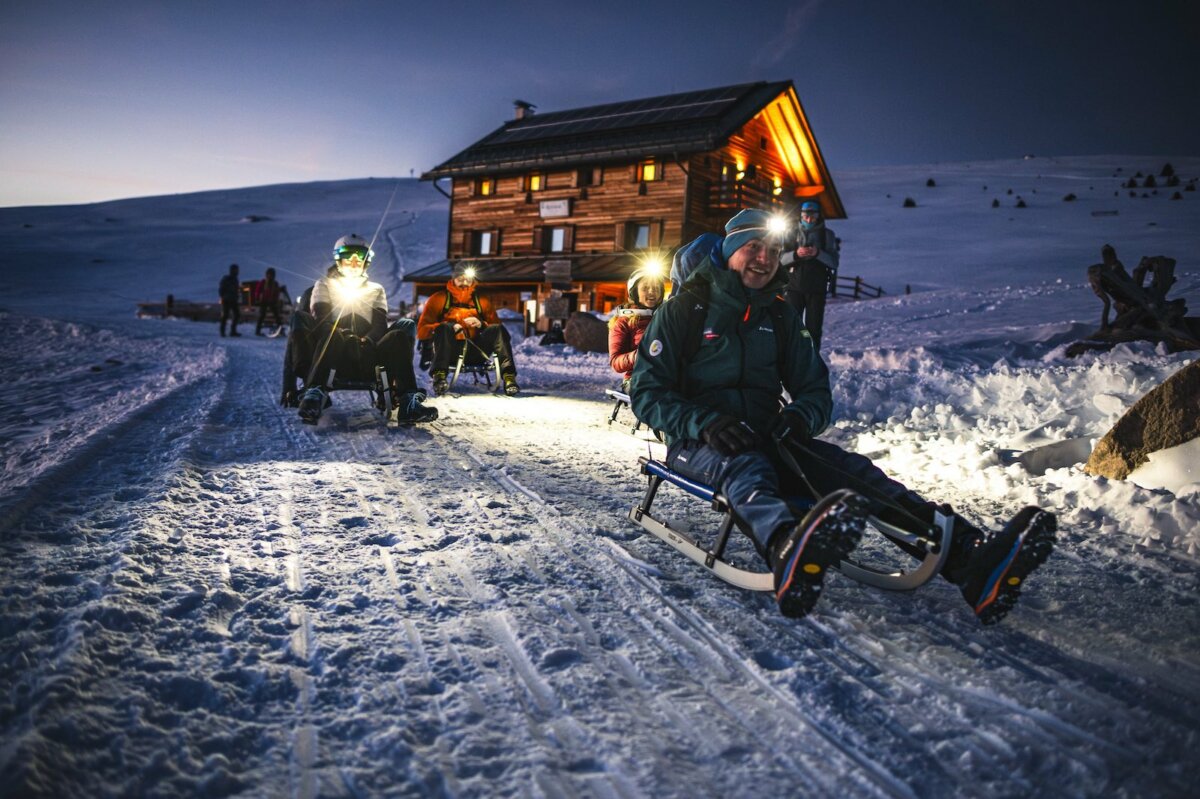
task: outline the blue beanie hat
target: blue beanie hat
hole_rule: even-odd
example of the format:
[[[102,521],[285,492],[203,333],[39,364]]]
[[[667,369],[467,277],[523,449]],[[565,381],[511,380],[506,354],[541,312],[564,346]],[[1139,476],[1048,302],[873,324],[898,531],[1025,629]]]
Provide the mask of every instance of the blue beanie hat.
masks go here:
[[[753,239],[765,239],[769,234],[769,223],[771,216],[768,212],[756,209],[746,209],[739,212],[726,223],[725,228],[726,235],[722,247],[722,254],[727,262],[736,251]]]

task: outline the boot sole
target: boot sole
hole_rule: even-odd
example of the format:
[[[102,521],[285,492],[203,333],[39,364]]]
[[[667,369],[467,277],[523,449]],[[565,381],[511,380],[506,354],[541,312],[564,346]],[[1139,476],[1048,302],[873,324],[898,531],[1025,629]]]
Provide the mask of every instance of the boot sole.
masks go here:
[[[851,554],[861,540],[867,521],[869,504],[865,498],[849,490],[834,495],[834,499],[822,510],[814,509],[818,515],[788,561],[776,598],[782,615],[793,618],[802,618],[810,612],[820,597],[825,577],[830,567],[835,566]]]
[[[983,625],[995,625],[1012,610],[1020,596],[1020,590],[1028,576],[1050,557],[1056,538],[1056,517],[1051,513],[1040,512],[1034,516],[1025,532],[1019,538],[1008,558],[996,568],[984,587],[980,600],[974,607],[975,614]]]

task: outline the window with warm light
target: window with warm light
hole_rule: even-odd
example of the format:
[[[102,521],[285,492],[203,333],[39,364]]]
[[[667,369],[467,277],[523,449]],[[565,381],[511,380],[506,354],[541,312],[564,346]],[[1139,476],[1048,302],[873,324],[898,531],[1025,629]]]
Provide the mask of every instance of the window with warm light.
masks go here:
[[[526,190],[531,192],[542,191],[545,187],[545,176],[540,173],[533,173],[526,176]]]
[[[661,167],[658,161],[652,159],[648,159],[639,163],[638,168],[638,180],[641,182],[650,182],[661,179]]]

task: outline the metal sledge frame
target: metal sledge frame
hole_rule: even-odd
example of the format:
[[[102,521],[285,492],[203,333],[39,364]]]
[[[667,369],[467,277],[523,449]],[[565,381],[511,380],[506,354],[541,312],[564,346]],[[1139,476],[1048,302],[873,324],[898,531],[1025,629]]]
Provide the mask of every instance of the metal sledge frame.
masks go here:
[[[722,558],[734,523],[734,517],[727,500],[712,488],[675,472],[661,462],[643,457],[639,459],[642,474],[648,477],[647,489],[640,503],[630,510],[628,518],[697,563],[709,569],[719,578],[741,588],[760,591],[774,591],[774,579],[771,572],[756,572],[735,567]],[[916,546],[926,553],[916,568],[907,571],[844,560],[837,567],[840,572],[859,582],[886,590],[911,591],[923,585],[939,573],[948,555],[953,525],[953,518],[936,511],[935,518],[936,536],[927,536],[904,530],[872,516],[868,523],[886,537]],[[651,507],[659,488],[664,480],[711,504],[713,510],[721,513],[722,517],[714,545],[707,549],[696,539],[670,527],[667,522],[651,515]]]
[[[451,372],[449,387],[453,388],[462,372],[472,375],[475,385],[479,382],[481,377],[489,389],[496,390],[502,385],[499,357],[494,353],[486,353],[475,344],[468,339],[464,339],[460,348],[457,361]],[[481,363],[466,364],[467,354],[471,347],[484,356],[485,360]],[[493,372],[495,376],[495,387],[493,387],[492,378]]]
[[[362,379],[338,379],[335,369],[330,369],[327,383],[329,391],[360,390],[366,390],[371,398],[371,403],[374,408],[390,421],[396,409],[392,407],[388,388],[389,380],[386,370],[383,366],[374,366],[374,378]]]
[[[614,400],[612,412],[608,421],[609,426],[616,421],[618,415],[623,406],[631,409],[631,402],[629,394],[616,389],[605,389],[605,395]],[[630,433],[635,434],[641,429],[643,425],[642,421],[635,416],[635,425],[631,428]],[[648,428],[657,440],[662,441],[663,439],[659,431]]]

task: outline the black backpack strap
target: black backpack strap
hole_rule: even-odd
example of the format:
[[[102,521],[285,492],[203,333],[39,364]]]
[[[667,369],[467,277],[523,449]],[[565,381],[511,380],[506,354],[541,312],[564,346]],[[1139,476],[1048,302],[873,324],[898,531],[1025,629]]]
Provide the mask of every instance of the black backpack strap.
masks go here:
[[[787,325],[785,321],[788,305],[782,297],[776,296],[767,308],[772,318],[776,341],[776,364],[781,383],[783,385],[785,373],[783,357],[787,350],[789,335],[786,331]]]

